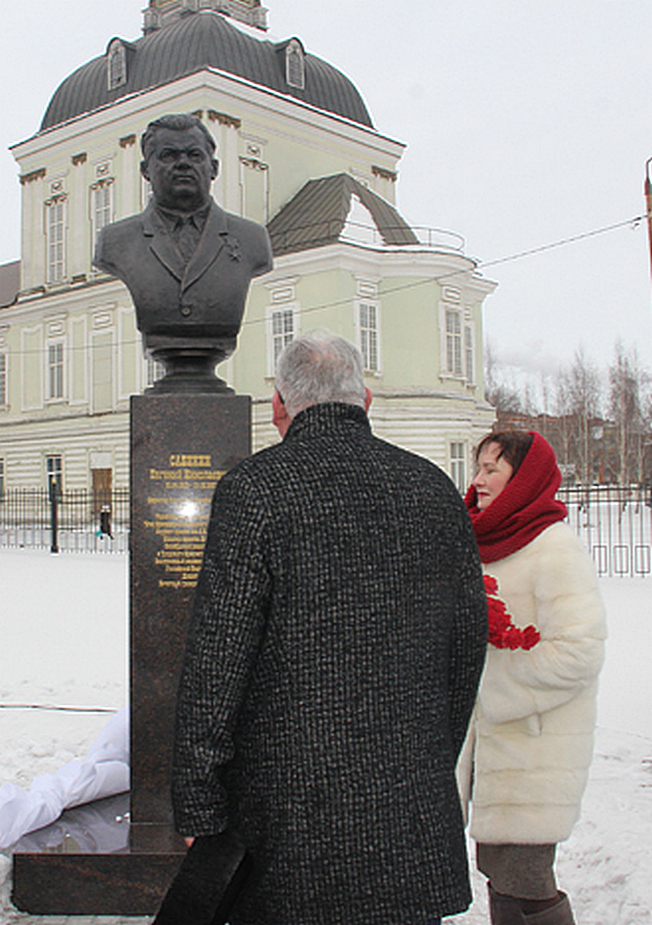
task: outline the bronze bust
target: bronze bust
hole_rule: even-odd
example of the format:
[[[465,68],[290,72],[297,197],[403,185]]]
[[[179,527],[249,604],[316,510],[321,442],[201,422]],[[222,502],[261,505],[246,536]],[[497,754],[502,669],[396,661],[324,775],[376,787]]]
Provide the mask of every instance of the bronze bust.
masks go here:
[[[93,264],[124,281],[135,304],[138,329],[142,332],[145,350],[164,365],[167,374],[156,386],[158,391],[178,390],[225,391],[225,384],[214,376],[214,368],[235,350],[250,280],[272,269],[272,252],[265,227],[222,210],[210,195],[210,187],[219,170],[214,140],[199,118],[188,115],[167,115],[149,124],[141,140],[143,159],[140,172],[151,182],[153,197],[144,212],[104,227],[99,236]]]

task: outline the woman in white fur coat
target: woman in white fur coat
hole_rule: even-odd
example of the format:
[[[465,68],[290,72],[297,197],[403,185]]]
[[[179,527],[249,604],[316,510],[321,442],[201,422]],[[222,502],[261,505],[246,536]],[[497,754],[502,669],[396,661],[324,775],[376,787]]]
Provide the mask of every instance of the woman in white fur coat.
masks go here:
[[[489,599],[490,625],[488,655],[476,708],[457,770],[463,802],[471,800],[470,832],[476,842],[477,866],[488,878],[491,920],[496,925],[574,925],[568,896],[557,889],[553,868],[557,842],[567,839],[578,817],[592,755],[598,676],[604,658],[605,614],[592,561],[565,520],[566,507],[554,497],[562,479],[551,446],[538,433],[513,432],[489,433],[476,450],[477,472],[465,498],[475,529],[485,572]]]

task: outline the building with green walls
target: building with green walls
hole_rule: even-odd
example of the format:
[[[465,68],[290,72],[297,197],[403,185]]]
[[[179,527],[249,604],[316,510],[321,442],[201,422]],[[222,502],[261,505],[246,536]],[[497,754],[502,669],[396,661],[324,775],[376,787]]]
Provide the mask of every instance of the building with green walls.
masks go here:
[[[150,386],[157,370],[143,353],[127,288],[91,266],[96,235],[105,224],[143,210],[150,192],[140,173],[140,137],[149,121],[171,111],[196,113],[215,137],[221,167],[212,192],[224,209],[266,224],[273,244],[275,269],[252,283],[237,353],[217,371],[239,392],[253,396],[253,446],[257,450],[278,438],[270,422],[275,360],[283,346],[299,332],[325,326],[360,344],[369,385],[375,396],[370,415],[376,434],[432,459],[448,471],[462,489],[468,480],[471,448],[495,418],[483,396],[482,304],[495,285],[481,276],[458,234],[411,228],[395,209],[396,185],[403,144],[378,132],[358,90],[343,73],[306,50],[299,36],[272,42],[267,31],[267,13],[258,0],[150,0],[139,39],[110,38],[105,53],[72,73],[53,94],[38,132],[13,147],[22,186],[22,242],[19,280],[15,263],[0,268],[0,476],[5,487],[40,486],[54,473],[64,488],[122,487],[128,484],[129,396]]]

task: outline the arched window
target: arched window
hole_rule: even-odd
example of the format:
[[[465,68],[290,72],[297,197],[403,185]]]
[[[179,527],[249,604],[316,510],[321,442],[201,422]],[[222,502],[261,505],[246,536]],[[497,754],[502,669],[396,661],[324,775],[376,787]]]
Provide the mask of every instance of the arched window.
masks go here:
[[[114,39],[109,46],[107,56],[107,79],[108,89],[112,90],[124,85],[127,81],[127,59],[125,45],[118,39]]]
[[[294,39],[288,43],[286,50],[286,83],[290,86],[300,89],[305,89],[305,62],[303,50],[300,43]]]

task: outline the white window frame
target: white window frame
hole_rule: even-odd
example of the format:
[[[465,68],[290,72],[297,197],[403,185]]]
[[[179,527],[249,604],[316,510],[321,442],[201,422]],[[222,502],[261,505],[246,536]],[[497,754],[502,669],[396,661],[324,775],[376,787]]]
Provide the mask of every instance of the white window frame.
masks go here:
[[[46,343],[46,370],[47,402],[60,401],[64,399],[66,390],[65,363],[66,358],[65,343],[65,339],[49,339]]]
[[[59,454],[51,454],[46,457],[46,485],[49,492],[52,481],[55,481],[58,486],[60,497],[63,492],[63,457]]]
[[[141,207],[143,210],[147,208],[151,199],[153,192],[150,181],[141,174],[140,177],[140,191]]]
[[[54,196],[45,203],[46,265],[47,283],[51,285],[64,282],[66,278],[66,255],[67,205],[67,196],[63,194]]]
[[[372,298],[358,298],[356,302],[356,325],[358,346],[363,356],[364,372],[377,375],[381,373],[382,366],[381,361],[381,333],[380,300]],[[374,314],[373,324],[370,324],[369,314],[370,310]]]
[[[473,324],[468,322],[464,324],[464,341],[463,345],[464,359],[464,370],[466,379],[468,385],[475,385],[475,329]]]
[[[92,246],[94,251],[100,231],[114,220],[114,178],[100,180],[90,187],[90,204],[92,235]]]
[[[468,451],[466,441],[460,440],[451,440],[449,443],[449,469],[450,477],[460,492],[464,494],[467,487],[467,463]]]
[[[149,354],[145,356],[145,386],[148,388],[153,387],[156,382],[164,376],[165,370],[163,364],[156,360]]]
[[[448,301],[439,302],[440,348],[440,378],[445,379],[452,379],[462,382],[466,381],[465,369],[464,338],[465,315],[462,306]]]
[[[463,374],[462,359],[462,313],[460,309],[445,305],[444,313],[445,359],[445,368],[447,375],[457,378],[462,378]]]
[[[283,348],[289,344],[299,334],[299,310],[296,302],[282,303],[268,306],[267,312],[268,330],[268,373],[270,377],[276,376],[276,366],[277,360]]]

